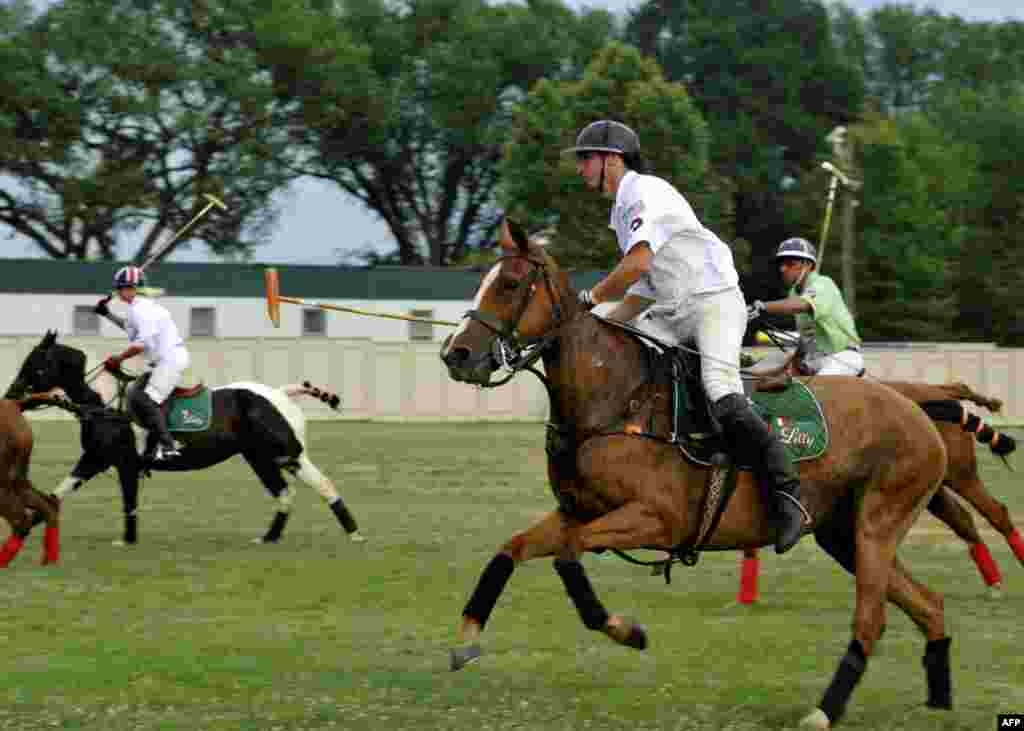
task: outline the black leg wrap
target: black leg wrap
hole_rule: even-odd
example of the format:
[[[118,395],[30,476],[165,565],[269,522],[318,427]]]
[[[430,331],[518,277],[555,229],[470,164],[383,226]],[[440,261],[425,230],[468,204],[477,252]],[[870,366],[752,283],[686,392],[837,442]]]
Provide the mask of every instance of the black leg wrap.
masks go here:
[[[1005,456],[1015,451],[1016,447],[1016,443],[1013,437],[1003,432],[996,432],[996,438],[992,441],[990,448],[993,453],[998,456]]]
[[[481,629],[485,626],[496,603],[515,567],[515,561],[507,554],[499,553],[488,563],[473,593],[463,611],[463,616],[475,620],[479,625]]]
[[[976,433],[982,423],[980,417],[974,414],[970,413],[967,416],[966,420],[962,425],[962,429],[967,432]]]
[[[567,561],[556,558],[554,565],[564,584],[568,594],[574,603],[585,626],[591,630],[601,630],[607,625],[609,614],[597,598],[580,562],[575,560]]]
[[[346,531],[352,533],[358,530],[358,525],[342,499],[339,497],[336,501],[330,504],[330,508]]]
[[[976,433],[976,438],[980,443],[987,444],[991,443],[996,433],[991,426],[984,424]]]
[[[929,641],[922,661],[925,668],[928,690],[928,697],[926,703],[928,707],[943,709],[952,709],[951,674],[949,660],[949,653],[951,638],[947,637],[942,639]]]
[[[934,400],[922,402],[919,405],[932,420],[959,424],[963,424],[964,412],[964,408],[958,401],[952,400]],[[962,427],[966,430],[966,426]]]
[[[820,708],[826,715],[833,726],[845,713],[846,706],[853,691],[859,682],[866,668],[867,658],[859,640],[853,639],[819,705]]]
[[[136,544],[138,539],[138,520],[137,516],[134,512],[125,515],[124,536],[124,542],[127,544]]]
[[[276,543],[281,537],[286,524],[289,518],[289,513],[281,511],[277,511],[274,516],[271,525],[262,540],[265,543]]]

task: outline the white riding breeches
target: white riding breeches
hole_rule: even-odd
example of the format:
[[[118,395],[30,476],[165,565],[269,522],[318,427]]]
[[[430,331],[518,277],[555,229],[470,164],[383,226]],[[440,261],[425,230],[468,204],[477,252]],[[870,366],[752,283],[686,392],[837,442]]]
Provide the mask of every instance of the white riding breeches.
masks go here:
[[[185,347],[180,346],[175,348],[166,356],[161,359],[152,369],[150,379],[144,391],[158,404],[162,404],[169,397],[173,390],[180,382],[183,373],[190,366],[190,355]]]
[[[806,361],[804,365],[816,375],[839,375],[858,376],[864,369],[864,361],[862,353],[857,350],[847,349],[831,355],[820,355]],[[783,366],[792,356],[792,352],[777,351],[766,356],[746,370],[752,374],[761,374],[777,370]]]
[[[858,350],[848,349],[829,355],[821,355],[808,360],[806,364],[809,370],[813,370],[816,375],[836,375],[859,376],[864,369],[864,359],[862,353]]]
[[[747,325],[746,303],[738,287],[713,293],[696,295],[675,308],[654,305],[648,315],[639,317],[636,326],[673,345],[677,345],[691,339],[695,341],[700,354],[703,385],[711,404],[732,393],[744,393],[739,370],[739,363],[742,341]]]

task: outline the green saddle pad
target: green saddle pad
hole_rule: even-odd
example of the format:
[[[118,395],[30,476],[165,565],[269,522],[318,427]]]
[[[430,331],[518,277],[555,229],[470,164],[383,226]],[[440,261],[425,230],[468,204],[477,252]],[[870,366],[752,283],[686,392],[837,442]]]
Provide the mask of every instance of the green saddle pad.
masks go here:
[[[212,412],[212,393],[210,389],[204,386],[196,395],[189,397],[174,397],[170,403],[167,416],[168,429],[173,432],[193,432],[206,430],[209,426]]]
[[[793,380],[785,390],[774,392],[756,392],[752,395],[756,412],[768,423],[771,430],[777,434],[794,462],[817,458],[827,450],[830,442],[828,427],[819,403],[811,391],[802,383]]]

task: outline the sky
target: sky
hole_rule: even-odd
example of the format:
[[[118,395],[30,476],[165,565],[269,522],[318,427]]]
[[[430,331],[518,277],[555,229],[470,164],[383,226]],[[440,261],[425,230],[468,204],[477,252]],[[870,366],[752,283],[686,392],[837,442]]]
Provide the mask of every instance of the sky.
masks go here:
[[[279,217],[276,229],[269,242],[254,250],[254,260],[263,263],[278,263],[327,265],[337,264],[344,254],[369,248],[384,252],[395,249],[390,234],[383,222],[356,199],[325,183],[304,179],[297,182],[278,198]],[[1020,0],[932,0],[928,2],[906,2],[920,10],[931,8],[943,15],[955,14],[972,21],[989,21],[1024,20],[1024,2]],[[567,4],[578,10],[583,8],[606,9],[614,13],[621,13],[640,4],[638,0],[566,0]],[[192,262],[211,261],[203,245],[198,243],[187,250],[179,248],[169,257],[169,261]],[[37,256],[38,249],[30,245],[12,242],[3,246],[7,256]],[[886,0],[845,0],[846,5],[863,15],[886,3]],[[130,256],[129,246],[124,246],[123,256]]]

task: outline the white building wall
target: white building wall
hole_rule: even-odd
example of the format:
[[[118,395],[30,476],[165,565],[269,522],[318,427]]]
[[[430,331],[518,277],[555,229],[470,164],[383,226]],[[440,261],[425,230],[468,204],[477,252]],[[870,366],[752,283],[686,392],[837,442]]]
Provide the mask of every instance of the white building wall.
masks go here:
[[[265,300],[254,298],[165,296],[158,300],[169,310],[185,337],[192,341],[189,331],[190,311],[194,307],[215,308],[215,335],[224,338],[292,338],[301,336],[303,306],[281,303],[281,327],[275,329],[269,319]],[[93,307],[101,296],[0,294],[0,336],[37,335],[54,328],[61,335],[74,336],[73,317],[75,306]],[[326,338],[365,338],[384,341],[408,341],[411,324],[405,321],[372,317],[334,311],[326,311]],[[430,319],[457,322],[471,305],[468,301],[358,300],[335,299],[320,302],[376,312],[408,315],[414,310],[429,310],[434,313]],[[100,336],[113,338],[123,333],[118,328],[101,318]],[[452,328],[433,326],[433,339],[440,341]],[[125,306],[115,300],[109,305],[114,313],[123,314]]]

